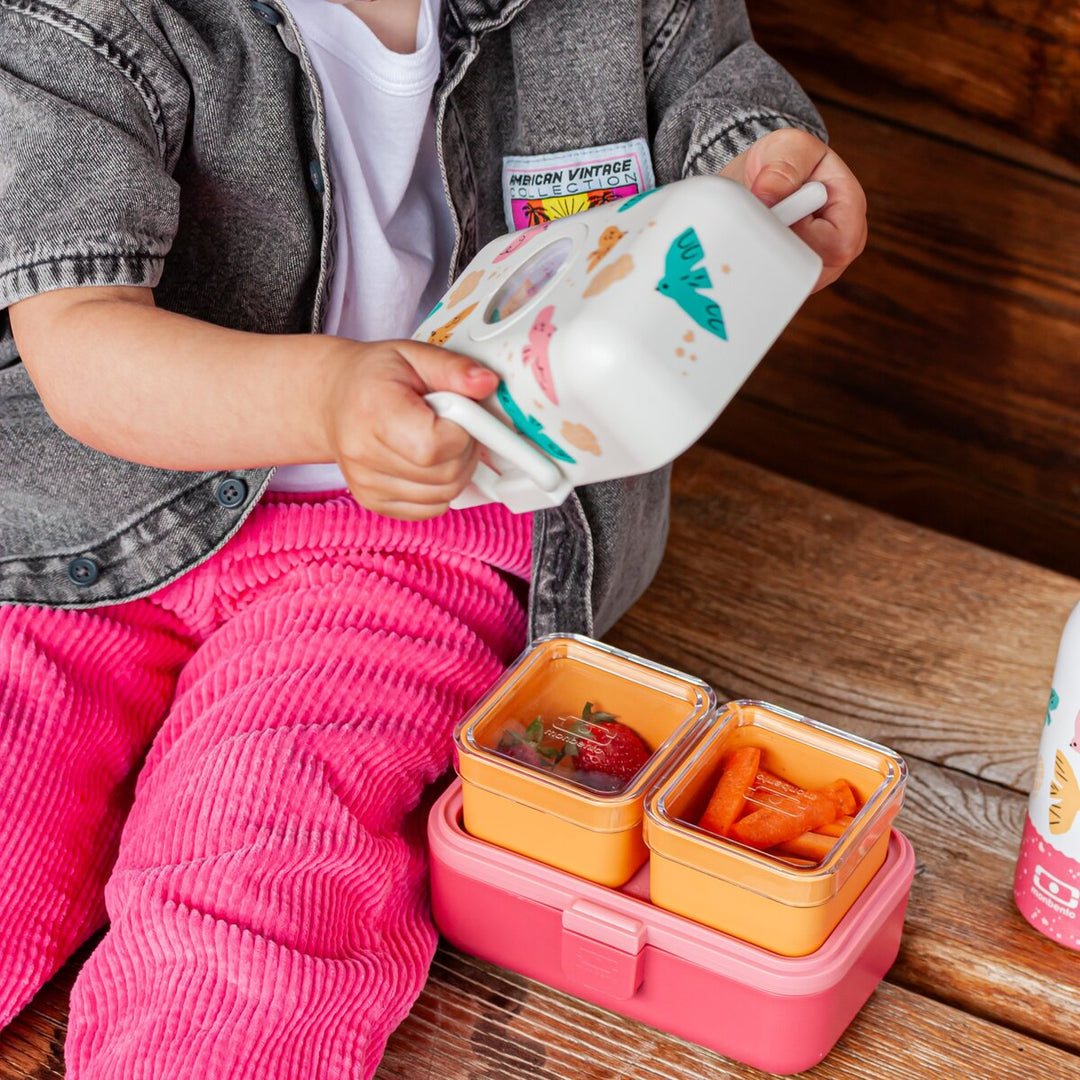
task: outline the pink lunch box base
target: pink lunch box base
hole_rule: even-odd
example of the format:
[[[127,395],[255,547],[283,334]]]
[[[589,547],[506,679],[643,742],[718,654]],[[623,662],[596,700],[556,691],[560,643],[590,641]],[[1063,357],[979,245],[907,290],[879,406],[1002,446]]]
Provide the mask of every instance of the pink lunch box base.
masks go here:
[[[823,1060],[897,957],[914,865],[913,849],[903,835],[893,830],[886,862],[819,950],[798,958],[782,957],[656,907],[647,901],[647,865],[622,889],[606,888],[469,836],[462,827],[460,781],[455,781],[434,805],[429,818],[433,913],[443,937],[464,951],[767,1072],[790,1076]]]

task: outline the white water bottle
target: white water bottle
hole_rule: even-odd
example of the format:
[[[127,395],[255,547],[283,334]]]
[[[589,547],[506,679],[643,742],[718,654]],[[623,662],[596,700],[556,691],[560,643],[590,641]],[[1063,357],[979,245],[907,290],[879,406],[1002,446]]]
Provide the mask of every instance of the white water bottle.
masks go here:
[[[1076,605],[1062,634],[1040,744],[1038,760],[1015,874],[1014,895],[1019,910],[1034,927],[1048,937],[1068,947],[1080,950],[1080,604]]]

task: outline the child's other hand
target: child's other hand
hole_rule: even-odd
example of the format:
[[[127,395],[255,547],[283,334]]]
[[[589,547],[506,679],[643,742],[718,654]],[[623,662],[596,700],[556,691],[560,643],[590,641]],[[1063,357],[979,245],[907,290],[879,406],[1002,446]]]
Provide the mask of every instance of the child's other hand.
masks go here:
[[[823,259],[823,269],[814,292],[833,282],[864,249],[867,235],[866,199],[861,185],[840,157],[817,137],[796,128],[783,128],[764,136],[723,168],[720,174],[738,181],[770,207],[809,181],[816,180],[824,184],[828,192],[827,204],[813,215],[792,226],[794,232]]]
[[[361,344],[343,340],[335,372],[326,385],[327,434],[331,449],[357,501],[370,510],[401,520],[422,520],[440,515],[467,484],[478,462],[479,446],[457,423],[437,417],[422,397],[431,390],[451,391],[478,400],[496,391],[499,376],[475,361],[437,346],[408,340]]]

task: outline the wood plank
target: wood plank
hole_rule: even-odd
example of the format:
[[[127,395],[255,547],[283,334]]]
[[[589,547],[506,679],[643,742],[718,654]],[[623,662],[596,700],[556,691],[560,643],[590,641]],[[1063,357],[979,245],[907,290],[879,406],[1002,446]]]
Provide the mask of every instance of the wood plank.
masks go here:
[[[750,0],[748,6],[757,39],[798,78],[815,99],[841,104],[910,128],[920,130],[1073,180],[1080,179],[1080,134],[1075,123],[1080,111],[1080,20],[1074,0],[994,0],[976,5],[957,0],[928,4],[913,0],[884,0],[871,4],[855,0],[817,0],[811,5],[794,0]]]
[[[1027,793],[1060,633],[1071,607],[1080,600],[1080,581],[888,517],[699,446],[676,463],[671,533],[665,561],[647,594],[605,638],[615,644],[706,678],[724,698],[757,697],[889,745],[901,752]]]
[[[706,437],[708,444],[871,505],[1080,577],[1080,451],[1080,383],[1074,372],[1080,335],[1080,186],[987,158],[976,161],[957,148],[841,110],[828,115],[835,139],[868,189],[872,236],[867,250],[838,283],[811,298]],[[977,164],[979,184],[968,182]]]
[[[992,454],[978,469],[955,470],[932,460],[916,460],[894,447],[866,440],[850,430],[792,412],[744,393],[732,404],[709,439],[715,445],[766,468],[896,516],[1072,576],[1080,575],[1080,550],[1076,504],[1072,498],[1049,499],[1001,487]],[[1066,477],[1059,476],[1066,490],[1072,487]]]
[[[1021,916],[1012,898],[1013,876],[1027,798],[951,769],[939,768],[909,756],[910,778],[898,825],[916,848],[917,863],[900,955],[888,977],[892,982],[991,1021],[1080,1054],[1080,979],[1076,954],[1039,935]]]
[[[36,996],[33,1000],[13,1022],[0,1032],[0,1080],[49,1080],[64,1076],[63,1045],[67,1030],[67,1016],[69,995],[78,970],[88,953],[88,947],[78,952]]]
[[[759,1080],[770,1075],[658,1032],[444,947],[440,950],[430,980],[415,1009],[390,1042],[376,1080],[713,1080],[717,1077]],[[882,984],[823,1063],[801,1074],[811,1080],[938,1080],[963,1077],[992,1077],[996,1080],[1028,1080],[1035,1075],[1070,1080],[1080,1077],[1080,1056],[1037,1041],[886,983]]]
[[[897,823],[916,847],[917,865],[900,955],[888,977],[890,982],[1053,1045],[1080,1049],[1080,1013],[1075,1006],[1080,987],[1074,954],[1043,939],[1022,919],[1011,900],[1011,879],[1026,800],[1012,791],[908,757],[912,771],[905,806]],[[0,1038],[0,1080],[63,1075],[62,1043],[66,1028],[67,996],[81,957],[63,971]],[[499,998],[501,982],[517,978],[502,972],[485,991]],[[489,1040],[474,1052],[500,1058]],[[458,1018],[464,1026],[481,1025],[476,1013]],[[427,997],[444,993],[437,980],[426,992]],[[993,949],[987,949],[987,927],[994,927]],[[411,1046],[416,1032],[410,1020],[406,1042]],[[657,1032],[650,1039],[681,1045]],[[414,1050],[405,1050],[412,1068],[417,1064]],[[956,835],[965,836],[965,846],[957,850]],[[437,1006],[445,1015],[446,1001]]]

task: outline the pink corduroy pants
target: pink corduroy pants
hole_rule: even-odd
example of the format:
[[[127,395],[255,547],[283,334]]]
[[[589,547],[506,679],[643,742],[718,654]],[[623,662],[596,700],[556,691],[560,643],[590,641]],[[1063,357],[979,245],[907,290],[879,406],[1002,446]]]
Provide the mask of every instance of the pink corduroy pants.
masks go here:
[[[524,645],[524,595],[530,548],[528,518],[485,507],[413,525],[368,514],[346,495],[266,499],[219,554],[146,599],[88,611],[0,607],[0,1026],[10,1021],[77,946],[108,921],[109,929],[79,973],[71,998],[65,1068],[73,1080],[360,1080],[374,1074],[388,1038],[423,988],[436,940],[428,911],[422,794],[451,763],[452,727]]]

